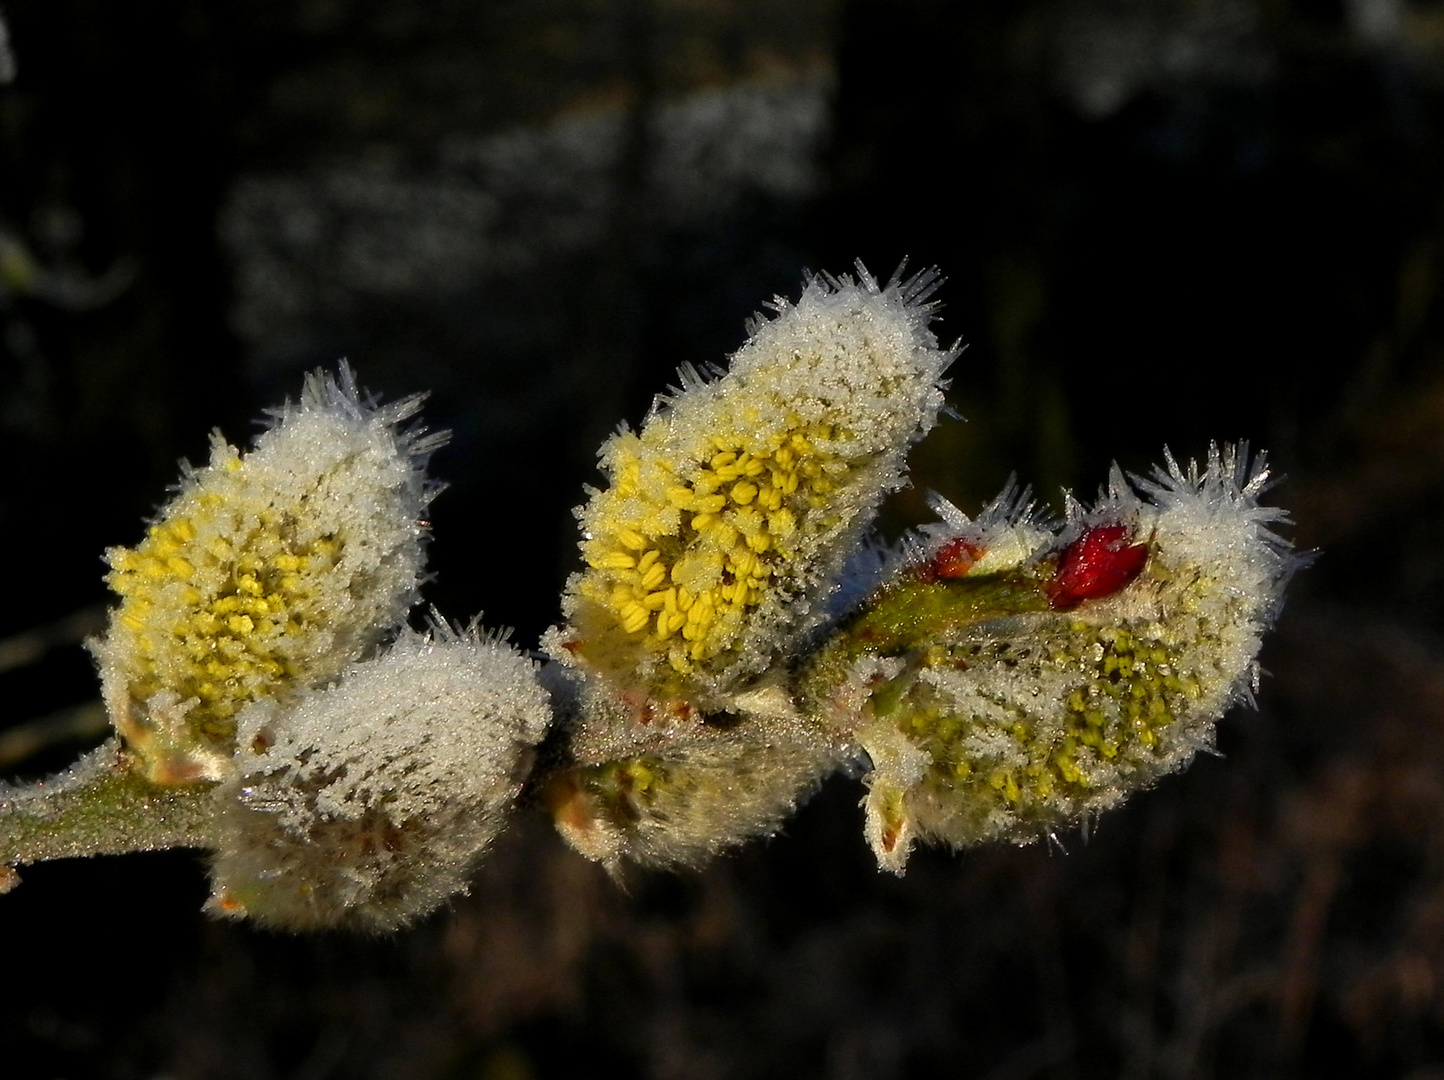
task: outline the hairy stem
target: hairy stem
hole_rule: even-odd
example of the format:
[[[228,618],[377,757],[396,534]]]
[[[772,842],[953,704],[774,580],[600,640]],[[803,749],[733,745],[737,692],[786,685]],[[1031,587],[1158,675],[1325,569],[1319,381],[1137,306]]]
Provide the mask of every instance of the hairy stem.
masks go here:
[[[149,783],[131,770],[119,741],[112,740],[90,753],[65,772],[45,780],[22,786],[0,784],[0,893],[19,881],[12,867],[51,859],[186,847],[212,847],[215,841],[215,818],[209,785],[162,788]]]
[[[915,675],[928,647],[950,640],[974,626],[996,620],[1048,610],[1049,604],[1041,579],[1030,573],[1014,571],[956,580],[932,581],[906,577],[877,589],[802,665],[795,685],[804,709],[818,715],[826,714],[828,701],[849,682],[855,661],[862,656],[896,657],[918,654],[901,677],[871,693],[874,712],[885,712]]]

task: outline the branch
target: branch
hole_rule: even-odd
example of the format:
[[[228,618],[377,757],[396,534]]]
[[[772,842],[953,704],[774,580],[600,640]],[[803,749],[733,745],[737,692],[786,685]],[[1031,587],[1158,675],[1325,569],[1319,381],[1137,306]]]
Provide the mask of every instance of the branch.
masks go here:
[[[213,847],[216,841],[215,816],[210,785],[164,788],[150,784],[130,769],[127,756],[118,741],[111,740],[57,776],[28,785],[0,785],[0,892],[6,891],[20,881],[13,867],[51,859],[165,849],[173,847]]]

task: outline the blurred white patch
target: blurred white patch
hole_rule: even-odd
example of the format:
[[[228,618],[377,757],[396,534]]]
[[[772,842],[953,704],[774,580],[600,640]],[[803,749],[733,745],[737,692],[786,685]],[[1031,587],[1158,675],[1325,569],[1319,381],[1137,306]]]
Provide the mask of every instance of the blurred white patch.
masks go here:
[[[1252,85],[1264,80],[1272,70],[1272,55],[1261,36],[1259,0],[1206,0],[1197,3],[1174,0],[1127,0],[1122,3],[1087,0],[1059,22],[1056,35],[1056,77],[1061,91],[1084,118],[1102,120],[1122,109],[1141,91],[1173,85],[1203,83]]]
[[[18,73],[18,64],[11,43],[8,27],[5,20],[3,11],[0,11],[0,86],[13,82]]]
[[[1344,10],[1350,29],[1355,36],[1370,45],[1381,45],[1395,43],[1403,37],[1405,8],[1404,0],[1344,0]]]
[[[222,210],[218,228],[234,269],[236,293],[230,316],[233,330],[260,356],[283,351],[320,320],[344,318],[370,299],[390,300],[480,293],[485,280],[517,275],[604,241],[627,170],[622,160],[633,118],[619,104],[559,118],[546,125],[473,135],[455,134],[441,141],[433,168],[418,172],[383,154],[284,173],[240,177]],[[832,86],[831,72],[815,72],[788,79],[710,88],[660,104],[650,115],[643,146],[644,212],[663,228],[706,226],[738,211],[751,196],[801,200],[818,189]]]

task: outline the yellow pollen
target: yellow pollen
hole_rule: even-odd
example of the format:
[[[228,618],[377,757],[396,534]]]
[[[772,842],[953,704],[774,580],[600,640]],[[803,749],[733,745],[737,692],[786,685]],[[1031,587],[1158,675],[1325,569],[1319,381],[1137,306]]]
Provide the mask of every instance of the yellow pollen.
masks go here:
[[[621,611],[623,629],[629,633],[634,633],[642,629],[648,624],[650,617],[647,610],[635,602],[630,602]]]
[[[595,559],[590,563],[597,569],[609,569],[613,570],[624,569],[630,569],[636,565],[636,560],[632,557],[621,552],[610,552]]]
[[[588,510],[587,571],[578,587],[582,596],[600,606],[595,625],[582,625],[581,655],[588,656],[588,642],[596,641],[594,656],[620,665],[636,663],[626,653],[649,649],[661,651],[672,669],[684,674],[734,646],[752,611],[764,602],[776,582],[789,580],[792,564],[808,537],[808,517],[826,501],[819,493],[846,479],[853,466],[838,454],[835,433],[828,425],[798,423],[756,440],[725,433],[708,436],[706,450],[690,463],[666,463],[648,428],[639,436],[625,437],[612,454],[613,487],[593,498]],[[640,486],[643,474],[672,477],[648,492]],[[618,631],[628,639],[621,654],[603,642]]]
[[[238,508],[214,490],[190,494],[175,517],[154,525],[136,548],[111,551],[108,581],[121,600],[111,632],[131,641],[123,656],[123,674],[132,699],[143,703],[162,688],[199,702],[186,714],[187,724],[209,737],[226,740],[234,732],[234,714],[247,702],[282,690],[297,637],[317,632],[330,617],[307,603],[315,585],[307,575],[312,566],[324,573],[340,554],[341,544],[334,538],[300,541],[297,520],[269,507],[260,511]]]

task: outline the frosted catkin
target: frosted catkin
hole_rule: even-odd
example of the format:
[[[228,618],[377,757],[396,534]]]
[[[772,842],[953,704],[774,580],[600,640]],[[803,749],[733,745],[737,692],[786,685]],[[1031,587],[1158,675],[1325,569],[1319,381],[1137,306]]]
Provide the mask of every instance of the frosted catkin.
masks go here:
[[[503,642],[474,632],[459,634],[440,627],[430,636],[408,631],[381,658],[350,667],[335,686],[304,695],[288,707],[269,700],[253,704],[240,714],[235,774],[216,790],[223,837],[212,867],[212,910],[299,931],[329,925],[383,932],[410,923],[464,890],[478,859],[501,828],[550,721],[550,704],[531,663]]]
[[[185,472],[177,495],[163,507],[140,545],[107,551],[110,585],[122,598],[105,635],[91,646],[100,664],[105,702],[117,731],[147,763],[149,778],[161,784],[216,780],[227,773],[237,712],[248,703],[326,684],[402,623],[415,602],[424,564],[422,512],[436,490],[424,476],[425,459],[446,437],[401,427],[420,409],[419,397],[378,408],[362,400],[348,367],[336,377],[321,372],[308,377],[301,400],[273,412],[273,423],[246,455],[215,435],[209,465]]]

